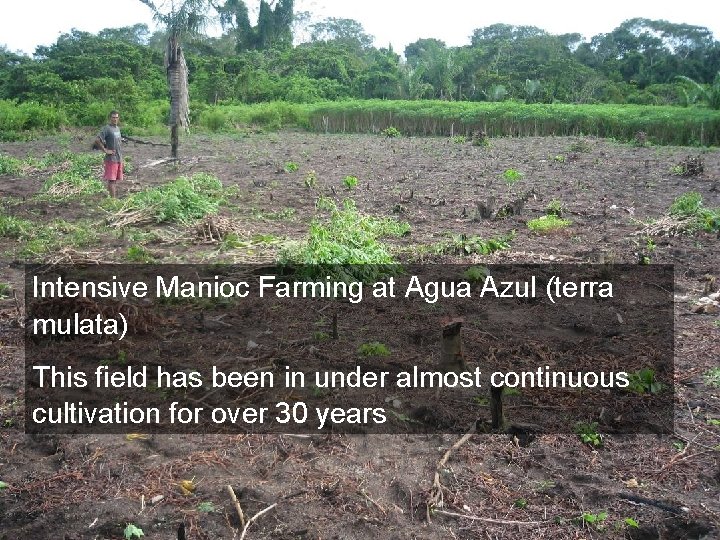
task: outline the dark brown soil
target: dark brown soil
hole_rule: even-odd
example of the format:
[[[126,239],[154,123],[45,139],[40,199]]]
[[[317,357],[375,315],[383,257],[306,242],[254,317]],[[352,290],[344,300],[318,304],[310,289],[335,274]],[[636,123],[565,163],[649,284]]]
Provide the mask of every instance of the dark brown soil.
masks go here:
[[[22,177],[0,176],[4,212],[40,223],[87,220],[102,230],[103,243],[81,249],[68,246],[42,256],[48,262],[127,262],[128,247],[142,243],[158,263],[252,263],[273,261],[282,243],[305,236],[319,193],[335,198],[352,197],[363,212],[406,220],[412,225],[411,235],[391,242],[401,261],[473,264],[510,263],[637,263],[640,257],[675,265],[675,427],[673,435],[605,435],[601,448],[590,447],[572,433],[540,435],[525,446],[507,435],[475,435],[453,452],[438,476],[444,488],[441,512],[427,513],[436,466],[459,435],[156,435],[137,438],[124,435],[24,435],[23,269],[17,240],[0,239],[0,282],[9,283],[15,296],[0,301],[0,482],[0,539],[121,539],[127,523],[137,524],[148,538],[172,539],[183,524],[188,540],[240,538],[243,530],[226,486],[232,486],[247,517],[274,505],[247,528],[246,539],[643,538],[693,539],[720,538],[720,389],[703,378],[708,370],[720,368],[717,352],[720,314],[694,314],[695,300],[719,288],[711,280],[720,270],[716,235],[655,236],[653,251],[640,231],[650,221],[664,216],[674,199],[687,191],[698,191],[707,207],[719,207],[720,152],[702,152],[703,174],[690,177],[672,175],[671,169],[699,150],[667,147],[636,148],[604,140],[584,139],[588,152],[572,151],[576,138],[493,139],[490,149],[445,139],[326,135],[290,132],[232,137],[191,136],[181,144],[181,163],[152,164],[167,155],[168,147],[129,143],[125,149],[133,168],[121,187],[121,195],[201,171],[217,175],[226,186],[238,186],[238,193],[220,212],[247,243],[230,249],[205,240],[191,227],[139,224],[120,232],[104,229],[108,217],[98,204],[103,197],[50,202],[32,199],[49,173],[34,172]],[[510,249],[486,256],[437,254],[417,248],[446,239],[448,233],[497,237],[515,230]],[[0,153],[23,157],[64,150],[87,151],[90,136],[74,135],[0,146]],[[571,225],[563,231],[543,235],[529,231],[526,220],[543,215],[551,200],[560,200]],[[498,209],[524,196],[529,195],[521,214],[497,219],[476,219],[477,205],[494,195]],[[236,339],[245,356],[250,338],[258,342],[258,356],[271,349],[272,338],[248,327]],[[512,167],[524,174],[522,180],[508,187],[501,174]],[[578,516],[608,514],[597,526],[580,523]],[[183,349],[168,347],[165,362],[183,361]],[[347,190],[341,180],[351,174],[359,179],[357,189]],[[294,350],[295,359],[318,352],[306,344]],[[318,179],[313,191],[303,182],[311,170]],[[183,492],[181,482],[191,480],[197,486],[192,493]],[[214,339],[230,341],[221,322]],[[163,335],[153,331],[145,339],[163,342]],[[290,161],[300,166],[294,173],[284,170]]]

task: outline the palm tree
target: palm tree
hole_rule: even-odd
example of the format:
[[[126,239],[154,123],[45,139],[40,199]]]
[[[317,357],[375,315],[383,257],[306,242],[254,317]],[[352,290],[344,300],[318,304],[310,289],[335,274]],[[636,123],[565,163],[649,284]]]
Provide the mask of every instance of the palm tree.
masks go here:
[[[155,19],[166,27],[167,35],[167,42],[164,61],[170,95],[171,156],[176,159],[179,140],[179,131],[180,127],[188,129],[189,123],[188,71],[180,41],[186,36],[196,34],[208,23],[208,11],[212,4],[210,0],[171,0],[169,11],[163,11],[166,1],[159,7],[151,0],[138,0],[151,9]]]

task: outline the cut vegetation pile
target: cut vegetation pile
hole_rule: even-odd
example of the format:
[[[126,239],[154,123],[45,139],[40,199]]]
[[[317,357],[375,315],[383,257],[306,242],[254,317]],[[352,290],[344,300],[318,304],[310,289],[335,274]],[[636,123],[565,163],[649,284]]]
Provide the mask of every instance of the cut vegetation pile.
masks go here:
[[[120,210],[111,218],[112,225],[119,227],[148,222],[165,223],[169,222],[187,224],[217,212],[224,199],[224,190],[220,181],[214,176],[204,173],[199,173],[189,177],[181,177],[165,185],[155,188],[151,188],[132,195],[125,199]]]
[[[355,202],[349,199],[345,200],[340,208],[332,199],[321,197],[317,203],[317,209],[329,211],[329,218],[325,219],[317,217],[312,221],[307,240],[287,247],[281,252],[279,263],[290,266],[303,265],[307,277],[323,277],[337,275],[339,266],[360,265],[368,265],[364,267],[355,266],[351,271],[354,279],[366,279],[371,280],[379,277],[378,273],[397,263],[386,244],[379,240],[384,237],[400,237],[410,232],[410,224],[390,218],[378,218],[361,213],[356,207]]]

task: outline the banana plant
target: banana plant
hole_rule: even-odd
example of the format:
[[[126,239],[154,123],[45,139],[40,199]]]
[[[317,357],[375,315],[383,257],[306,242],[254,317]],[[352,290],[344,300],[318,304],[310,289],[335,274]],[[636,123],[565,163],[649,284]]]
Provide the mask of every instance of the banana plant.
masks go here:
[[[716,75],[712,84],[708,85],[699,83],[689,77],[683,76],[677,76],[676,79],[686,83],[690,88],[693,93],[689,93],[683,89],[687,104],[693,103],[699,100],[704,101],[711,109],[720,110],[720,70]]]

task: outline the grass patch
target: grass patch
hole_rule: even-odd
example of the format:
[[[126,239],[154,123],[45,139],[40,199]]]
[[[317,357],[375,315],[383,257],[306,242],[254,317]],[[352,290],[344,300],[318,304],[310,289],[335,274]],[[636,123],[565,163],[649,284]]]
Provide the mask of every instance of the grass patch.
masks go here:
[[[717,387],[715,388],[720,388],[720,367],[716,368],[713,368],[707,371],[704,375],[704,379],[706,383],[710,386]]]
[[[100,240],[98,227],[96,223],[86,222],[73,223],[62,220],[58,220],[44,226],[36,227],[26,238],[26,244],[20,251],[19,255],[24,258],[33,259],[40,258],[48,254],[68,248],[80,249],[98,244]]]
[[[36,226],[33,222],[12,216],[0,214],[0,237],[16,239],[24,239],[30,237],[31,233],[36,227]]]
[[[544,233],[551,232],[565,228],[571,224],[570,220],[559,218],[556,214],[551,214],[527,221],[528,228],[534,232],[539,233]]]
[[[376,341],[374,342],[364,343],[358,347],[358,353],[364,357],[385,357],[390,355],[390,349],[384,344]]]
[[[129,247],[125,257],[126,260],[134,263],[149,264],[155,261],[154,257],[143,246],[139,245],[134,245]]]

